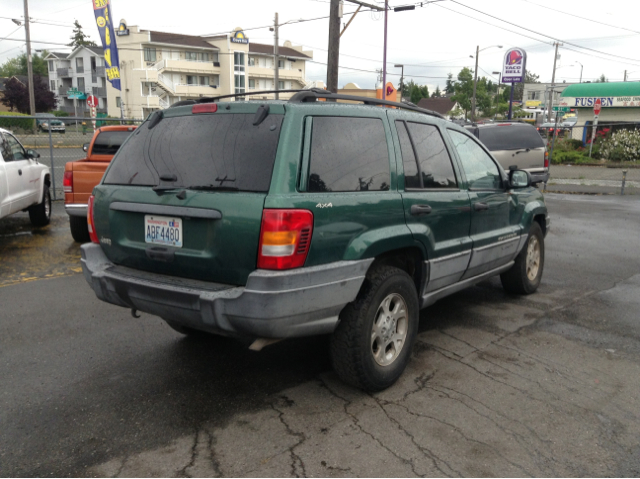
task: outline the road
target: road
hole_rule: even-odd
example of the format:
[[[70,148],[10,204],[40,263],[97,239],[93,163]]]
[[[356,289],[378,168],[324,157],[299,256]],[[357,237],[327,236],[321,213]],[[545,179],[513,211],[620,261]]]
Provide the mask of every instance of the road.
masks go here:
[[[330,369],[326,338],[282,341],[255,354],[236,341],[216,338],[185,339],[156,318],[144,314],[136,320],[126,310],[98,302],[82,276],[72,270],[77,248],[63,230],[64,214],[57,204],[55,226],[38,234],[23,234],[19,247],[12,233],[30,230],[24,214],[0,223],[0,255],[19,255],[32,280],[0,283],[0,378],[0,475],[5,476],[612,476],[640,476],[640,325],[638,318],[640,275],[640,202],[630,197],[546,196],[554,225],[546,240],[546,266],[539,292],[526,298],[505,295],[497,278],[445,299],[422,312],[419,337],[408,369],[395,386],[379,394],[367,394],[344,386]],[[41,258],[42,238],[48,239],[59,254],[59,275],[43,279],[52,268]]]

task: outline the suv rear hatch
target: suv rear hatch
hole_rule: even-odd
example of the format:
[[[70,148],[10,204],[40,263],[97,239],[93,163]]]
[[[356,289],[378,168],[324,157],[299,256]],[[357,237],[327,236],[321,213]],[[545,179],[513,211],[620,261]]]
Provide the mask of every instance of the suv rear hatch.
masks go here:
[[[234,102],[227,104],[208,103],[174,108],[153,114],[125,143],[114,158],[101,185],[95,188],[94,217],[96,232],[107,257],[116,264],[147,271],[226,284],[244,285],[249,274],[255,270],[264,202],[269,190],[284,113],[284,105],[270,104],[267,117],[260,121],[264,109],[257,103]]]
[[[519,169],[525,169],[529,171],[543,171],[545,167],[545,153],[546,149],[544,141],[540,136],[536,128],[531,125],[519,123],[505,123],[486,127],[478,127],[476,135],[479,139],[492,153],[504,169],[508,170],[510,166],[517,165]]]

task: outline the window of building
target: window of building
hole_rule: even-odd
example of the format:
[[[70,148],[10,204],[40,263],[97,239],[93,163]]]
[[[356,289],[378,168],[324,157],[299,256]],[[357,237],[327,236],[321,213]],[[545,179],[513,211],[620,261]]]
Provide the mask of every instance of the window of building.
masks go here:
[[[204,86],[208,86],[210,84],[210,80],[208,76],[200,76],[199,79],[199,84]]]
[[[185,59],[188,61],[197,61],[197,53],[195,52],[185,52]]]
[[[282,60],[278,60],[278,69],[284,69],[285,67],[284,61]]]
[[[145,47],[144,50],[144,60],[148,62],[155,62],[157,57],[156,54],[156,49],[154,48]]]
[[[255,84],[255,79],[249,79],[249,89],[255,89],[256,85]]]
[[[211,60],[216,63],[220,61],[219,60],[218,52],[214,52],[212,53],[211,54]]]
[[[77,89],[82,92],[86,91],[85,90],[85,78],[83,77],[78,77],[77,80]]]
[[[245,91],[245,76],[243,75],[235,75],[235,93],[244,93]]]
[[[389,189],[390,179],[389,157],[384,128],[381,120],[372,118],[324,117],[314,117],[313,120],[308,182],[307,191],[312,192],[371,191],[383,191]]]
[[[278,88],[279,90],[283,90],[285,87],[284,81],[278,81]]]
[[[50,72],[54,71],[55,65],[53,60],[49,60],[48,63],[48,68]]]
[[[408,122],[407,124],[410,135],[418,157],[418,172],[421,177],[421,188],[457,188],[457,182],[450,157],[440,133],[437,127],[420,123]]]
[[[120,108],[121,106],[121,97],[115,97],[116,103],[116,107]]]
[[[78,73],[82,73],[84,72],[83,59],[82,57],[78,57],[77,59],[76,57],[76,72]]]
[[[256,62],[254,57],[249,57],[248,60],[248,66],[255,66]]]
[[[55,91],[56,89],[56,84],[55,80],[50,80],[50,87],[51,91]]]
[[[197,85],[198,83],[198,78],[197,76],[187,75],[187,84],[190,85]]]
[[[450,135],[459,157],[467,179],[468,185],[470,190],[487,190],[500,189],[502,184],[502,179],[498,167],[480,145],[470,136],[454,130],[449,130]]]
[[[244,53],[242,52],[234,52],[234,71],[237,72],[244,72],[245,70],[245,66]]]
[[[220,82],[219,81],[219,75],[213,75],[211,78],[211,85],[219,86]]]

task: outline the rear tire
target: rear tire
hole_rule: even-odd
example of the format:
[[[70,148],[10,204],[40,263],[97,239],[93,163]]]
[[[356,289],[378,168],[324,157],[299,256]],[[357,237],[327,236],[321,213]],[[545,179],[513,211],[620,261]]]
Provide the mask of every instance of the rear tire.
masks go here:
[[[51,200],[49,188],[46,184],[43,187],[43,198],[41,203],[34,205],[28,208],[30,220],[33,226],[38,227],[42,227],[46,226],[50,223],[51,213]]]
[[[340,323],[331,337],[330,354],[334,370],[343,381],[358,388],[368,391],[381,391],[393,385],[400,376],[408,363],[417,333],[419,313],[418,297],[413,279],[404,271],[394,267],[384,265],[374,267],[367,275],[357,299],[345,307],[340,314]]]
[[[512,268],[500,275],[501,280],[503,287],[507,292],[515,294],[530,294],[535,292],[540,284],[543,271],[545,254],[544,249],[544,237],[540,225],[534,220],[529,231],[528,238],[522,250],[518,255]]]
[[[86,217],[70,216],[69,218],[70,224],[70,228],[71,234],[74,240],[79,243],[86,243],[91,241],[90,236],[88,230],[87,219]]]

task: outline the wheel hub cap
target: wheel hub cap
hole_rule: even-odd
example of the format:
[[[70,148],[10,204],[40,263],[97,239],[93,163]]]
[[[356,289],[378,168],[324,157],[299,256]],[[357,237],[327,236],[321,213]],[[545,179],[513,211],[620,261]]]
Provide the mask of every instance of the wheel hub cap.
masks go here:
[[[537,277],[540,266],[541,252],[540,243],[536,236],[531,236],[528,242],[527,249],[526,266],[526,270],[527,276],[530,281],[534,281]]]
[[[402,349],[406,340],[408,329],[408,314],[405,300],[399,294],[393,293],[384,298],[376,313],[372,329],[371,340],[371,351],[376,362],[382,366],[387,366],[395,361]]]

